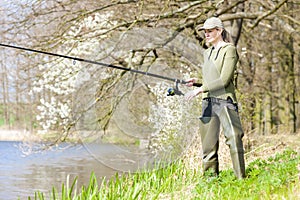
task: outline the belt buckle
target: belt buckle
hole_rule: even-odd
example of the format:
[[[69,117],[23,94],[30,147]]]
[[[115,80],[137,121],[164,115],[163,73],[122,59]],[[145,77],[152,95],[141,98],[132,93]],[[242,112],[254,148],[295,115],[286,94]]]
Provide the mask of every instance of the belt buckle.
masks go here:
[[[210,97],[206,97],[202,99],[206,101],[208,102],[212,102],[212,98]]]

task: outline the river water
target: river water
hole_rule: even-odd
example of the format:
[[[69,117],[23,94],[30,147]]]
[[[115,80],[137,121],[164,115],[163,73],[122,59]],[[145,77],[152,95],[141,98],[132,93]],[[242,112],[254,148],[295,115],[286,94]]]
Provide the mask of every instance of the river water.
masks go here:
[[[69,177],[71,185],[75,177],[78,177],[77,192],[83,184],[87,186],[91,173],[94,172],[97,177],[105,177],[110,178],[114,176],[117,172],[134,171],[149,161],[146,154],[140,153],[136,154],[125,148],[107,144],[93,144],[75,145],[64,144],[42,151],[32,150],[31,146],[20,142],[7,142],[1,141],[0,146],[0,199],[6,200],[15,199],[26,199],[30,196],[34,196],[34,191],[42,191],[48,196],[54,185],[60,191],[62,183],[66,183]]]

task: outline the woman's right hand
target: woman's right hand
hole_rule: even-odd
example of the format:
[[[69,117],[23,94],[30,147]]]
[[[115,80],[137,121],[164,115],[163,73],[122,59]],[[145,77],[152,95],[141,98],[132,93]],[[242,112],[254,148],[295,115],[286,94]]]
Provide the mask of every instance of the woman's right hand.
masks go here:
[[[188,93],[185,94],[185,98],[188,102],[189,101],[195,97],[199,94],[203,92],[203,88],[201,87],[199,88],[197,88],[193,90],[188,92]]]
[[[191,79],[184,80],[188,83],[184,84],[189,87],[193,86],[193,85],[196,81],[198,79],[194,78],[189,78]]]

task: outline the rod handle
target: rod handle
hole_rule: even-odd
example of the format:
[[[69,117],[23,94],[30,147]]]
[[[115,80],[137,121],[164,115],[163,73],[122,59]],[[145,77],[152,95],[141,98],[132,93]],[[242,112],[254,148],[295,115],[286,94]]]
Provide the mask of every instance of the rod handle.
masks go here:
[[[202,85],[202,83],[193,83],[193,86],[197,87],[201,87]]]
[[[197,87],[201,87],[202,85],[202,83],[193,83],[193,86]],[[189,82],[182,80],[179,82],[182,84],[186,84]],[[178,82],[177,81],[177,83],[178,83]]]

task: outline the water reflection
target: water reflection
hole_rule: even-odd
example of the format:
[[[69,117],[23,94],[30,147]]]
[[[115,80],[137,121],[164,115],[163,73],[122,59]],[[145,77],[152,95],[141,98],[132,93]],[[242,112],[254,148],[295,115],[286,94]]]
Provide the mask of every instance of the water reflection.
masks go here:
[[[126,169],[131,169],[144,162],[138,163],[136,162],[135,158],[130,158],[126,161],[118,160],[116,156],[122,156],[122,152],[116,152],[116,147],[109,145],[90,144],[92,146],[83,146],[81,145],[65,148],[65,146],[61,146],[54,149],[26,155],[21,150],[22,143],[16,142],[0,142],[0,199],[16,199],[20,196],[20,199],[27,199],[28,196],[33,196],[35,191],[41,191],[49,194],[53,186],[60,189],[63,182],[66,183],[68,175],[71,181],[78,175],[78,189],[82,184],[87,185],[89,181],[90,175],[93,171],[97,177],[108,177],[112,176],[117,172],[116,168],[113,168],[101,161],[102,157],[95,157],[95,155],[106,155],[111,162],[118,162],[120,167],[123,163],[126,167]]]

